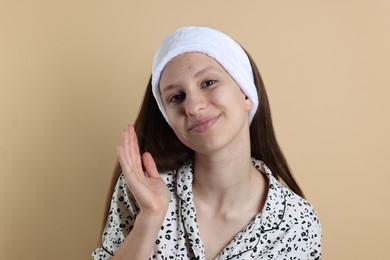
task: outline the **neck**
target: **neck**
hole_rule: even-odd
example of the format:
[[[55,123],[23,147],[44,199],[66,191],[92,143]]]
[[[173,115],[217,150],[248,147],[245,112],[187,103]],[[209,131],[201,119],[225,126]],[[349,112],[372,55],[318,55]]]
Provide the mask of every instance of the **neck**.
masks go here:
[[[250,156],[250,149],[249,132],[248,137],[243,139],[239,139],[236,143],[230,145],[231,149],[225,148],[221,151],[217,151],[207,155],[199,154],[195,154],[194,167],[194,176],[193,187],[194,197],[198,205],[202,205],[217,214],[223,214],[234,208],[238,208],[248,202],[248,198],[254,198],[254,196],[263,190],[265,180],[262,175],[253,167]]]
[[[236,211],[245,212],[249,207],[252,211],[252,205],[256,205],[255,212],[261,211],[263,194],[267,189],[267,182],[262,174],[253,167],[250,158],[246,157],[241,159],[237,157],[233,160],[226,161],[222,164],[214,162],[207,164],[194,164],[194,174],[193,189],[195,204],[198,211],[207,212],[210,216],[221,217],[227,219],[238,216]]]
[[[251,162],[250,155],[246,154],[237,155],[237,156],[232,155],[219,157],[207,155],[207,156],[195,155],[194,168],[194,184],[203,184],[201,185],[207,187],[217,190],[215,191],[229,189],[230,187],[234,187],[243,182],[247,181],[250,176],[250,172],[252,167]]]

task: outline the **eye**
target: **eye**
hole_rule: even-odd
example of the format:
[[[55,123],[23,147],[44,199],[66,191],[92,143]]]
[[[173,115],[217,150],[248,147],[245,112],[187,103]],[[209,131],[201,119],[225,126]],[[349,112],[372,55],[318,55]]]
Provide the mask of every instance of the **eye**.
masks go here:
[[[184,100],[185,96],[185,94],[183,93],[179,93],[181,94],[172,95],[174,96],[169,97],[168,102],[171,103],[178,103]]]
[[[216,83],[216,80],[206,80],[202,83],[202,87],[208,87]]]

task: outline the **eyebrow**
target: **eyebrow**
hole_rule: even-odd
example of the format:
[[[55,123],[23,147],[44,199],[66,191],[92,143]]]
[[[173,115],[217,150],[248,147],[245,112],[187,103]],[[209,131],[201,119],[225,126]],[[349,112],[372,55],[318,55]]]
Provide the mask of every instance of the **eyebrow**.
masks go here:
[[[213,70],[220,71],[218,70],[212,66],[207,66],[209,67],[206,67],[202,69],[194,74],[194,78],[196,78],[200,76],[206,72],[210,70]],[[163,91],[162,89],[161,94],[163,94],[165,92],[170,90],[176,86],[174,84],[170,84],[163,88]]]
[[[195,78],[198,77],[203,74],[209,70],[216,70],[213,66],[210,66],[206,67],[197,72],[194,76]]]
[[[169,84],[171,85],[167,85],[166,88],[165,86],[161,92],[161,94],[162,94],[167,91],[168,91],[173,88],[174,88],[174,85],[173,84]]]

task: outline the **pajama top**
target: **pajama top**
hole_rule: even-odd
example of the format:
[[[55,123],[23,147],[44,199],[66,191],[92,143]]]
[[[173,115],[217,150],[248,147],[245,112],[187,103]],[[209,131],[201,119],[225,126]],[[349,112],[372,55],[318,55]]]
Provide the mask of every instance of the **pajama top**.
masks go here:
[[[266,200],[263,208],[244,229],[239,232],[233,240],[229,242],[216,258],[216,260],[239,259],[294,259],[298,260],[311,259],[320,259],[321,253],[322,228],[315,210],[308,202],[278,182],[269,169],[262,161],[252,159],[253,165],[261,172],[265,173],[269,180],[269,188]],[[199,233],[197,222],[192,190],[193,172],[193,162],[189,161],[177,170],[164,172],[160,175],[166,183],[171,193],[171,198],[165,219],[157,236],[153,250],[150,255],[150,259],[191,259],[202,260],[206,259],[204,248]],[[94,259],[110,259],[115,253],[127,235],[132,230],[139,208],[134,198],[127,188],[124,175],[120,174],[112,196],[110,209],[104,232],[102,236],[102,245],[95,249],[92,254]]]

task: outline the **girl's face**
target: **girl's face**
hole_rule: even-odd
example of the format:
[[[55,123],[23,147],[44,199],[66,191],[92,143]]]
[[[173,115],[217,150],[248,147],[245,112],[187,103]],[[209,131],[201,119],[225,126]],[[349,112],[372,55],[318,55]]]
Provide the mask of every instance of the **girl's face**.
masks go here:
[[[234,141],[244,137],[243,133],[248,132],[249,126],[248,114],[252,106],[251,102],[245,95],[237,84],[218,62],[206,55],[199,53],[188,53],[176,57],[167,64],[162,72],[159,85],[161,97],[163,101],[170,125],[181,142],[198,153],[209,153],[227,146]]]

